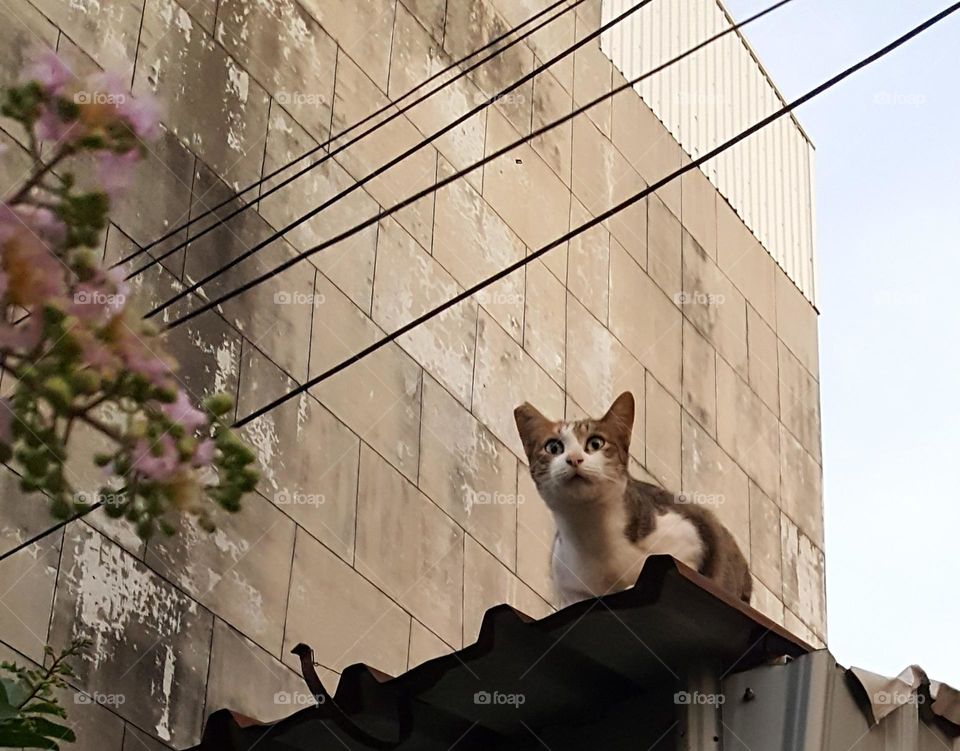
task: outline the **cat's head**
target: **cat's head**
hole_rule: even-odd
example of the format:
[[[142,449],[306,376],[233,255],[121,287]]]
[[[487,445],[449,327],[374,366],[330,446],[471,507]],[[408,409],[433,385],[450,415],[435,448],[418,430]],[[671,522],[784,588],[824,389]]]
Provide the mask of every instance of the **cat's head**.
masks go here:
[[[528,458],[531,475],[541,494],[548,503],[585,502],[605,498],[612,487],[624,487],[628,476],[629,447],[635,408],[633,394],[627,391],[618,397],[603,417],[566,422],[550,420],[527,402],[516,408],[514,414],[519,434]]]

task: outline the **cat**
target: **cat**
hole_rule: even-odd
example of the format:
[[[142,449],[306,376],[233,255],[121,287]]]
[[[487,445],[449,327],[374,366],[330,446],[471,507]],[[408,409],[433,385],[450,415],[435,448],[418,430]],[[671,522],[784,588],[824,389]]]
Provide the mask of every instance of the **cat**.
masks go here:
[[[552,574],[559,599],[563,605],[625,589],[634,585],[647,556],[667,553],[711,579],[734,596],[749,604],[752,588],[748,565],[732,535],[707,507],[685,502],[662,488],[629,476],[629,448],[635,409],[633,394],[626,392],[620,395],[602,418],[568,422],[550,420],[527,402],[515,409],[514,416],[535,485],[555,519],[557,529],[552,552]]]

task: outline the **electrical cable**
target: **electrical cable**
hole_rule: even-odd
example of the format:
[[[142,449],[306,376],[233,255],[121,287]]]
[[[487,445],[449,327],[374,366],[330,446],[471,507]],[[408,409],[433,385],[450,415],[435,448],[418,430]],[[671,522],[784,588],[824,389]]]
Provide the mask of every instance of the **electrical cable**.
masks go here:
[[[884,57],[960,9],[959,1],[922,23],[884,47],[841,72],[709,152],[589,221],[517,262],[505,268],[403,326],[331,368],[235,422],[233,427],[239,428],[322,382],[481,290],[566,242],[573,237],[592,228],[676,179],[720,154],[871,64]],[[1,561],[99,507],[98,503],[36,535],[0,556]]]
[[[435,80],[458,68],[471,58],[497,45],[511,35],[546,15],[560,6],[564,6],[569,0],[556,1],[518,25],[497,36],[484,45],[430,76],[395,100],[388,103],[347,128],[310,149],[295,159],[277,168],[223,201],[172,229],[143,247],[136,250],[114,263],[113,267],[120,266],[132,260],[228,205],[241,196],[258,187],[298,163],[327,148],[340,139],[395,107],[402,101]],[[364,138],[492,59],[542,29],[556,19],[582,4],[585,0],[577,0],[557,14],[543,21],[523,34],[471,66],[459,71],[457,75],[425,94],[338,148],[338,152]],[[219,226],[309,171],[322,164],[334,155],[329,153],[318,160],[285,179],[260,195],[254,200],[244,204],[217,221],[212,226]],[[132,272],[127,279],[145,271],[186,245],[186,241],[154,258],[148,263]],[[207,228],[202,234],[189,238],[190,243],[211,229]]]
[[[958,1],[884,47],[821,84],[700,157],[548,244],[467,289],[364,348],[357,353],[238,420],[234,426],[241,427],[321,383],[459,303],[567,242],[574,237],[589,230],[670,183],[682,175],[695,169],[843,81],[850,76],[890,53],[960,9]]]
[[[198,281],[189,285],[149,312],[145,317],[151,318],[212,280],[228,271],[281,237],[389,170],[410,156],[452,130],[501,98],[507,95],[616,25],[653,1],[642,0],[635,5],[593,31],[582,39],[521,77],[496,94],[457,118],[343,190],[229,261],[222,267],[211,272]]]
[[[735,32],[794,0],[781,0],[749,18],[716,34],[677,56],[593,99],[560,118],[534,130],[529,134],[490,153],[477,162],[444,178],[432,185],[325,241],[304,251],[300,251],[274,267],[188,312],[165,325],[168,330],[180,325],[272,278],[300,262],[356,234],[429,195],[458,180],[473,171],[563,124],[610,98],[692,55],[722,37]],[[182,296],[175,296],[149,314],[161,311],[167,305],[177,301]],[[205,283],[224,271],[220,270],[210,275],[195,286]]]

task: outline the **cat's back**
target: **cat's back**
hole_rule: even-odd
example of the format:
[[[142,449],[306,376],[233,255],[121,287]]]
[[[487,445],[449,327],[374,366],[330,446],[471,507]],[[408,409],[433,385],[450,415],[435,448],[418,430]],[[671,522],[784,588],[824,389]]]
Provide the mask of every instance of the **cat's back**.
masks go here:
[[[749,603],[752,585],[746,560],[732,535],[710,508],[685,500],[660,487],[631,477],[628,483],[626,497],[629,519],[626,534],[648,555],[667,553],[713,579],[745,601]]]
[[[641,527],[649,523],[649,518],[657,514],[677,515],[686,519],[707,537],[707,527],[713,528],[722,527],[714,512],[706,507],[683,499],[663,488],[630,476],[627,488],[627,500]]]
[[[659,487],[631,477],[626,488],[625,501],[627,505],[627,525],[625,531],[627,539],[645,556],[661,554],[668,554],[699,571],[705,561],[709,552],[706,542],[708,538],[703,529],[705,521],[696,514],[687,513],[683,507],[671,493]]]

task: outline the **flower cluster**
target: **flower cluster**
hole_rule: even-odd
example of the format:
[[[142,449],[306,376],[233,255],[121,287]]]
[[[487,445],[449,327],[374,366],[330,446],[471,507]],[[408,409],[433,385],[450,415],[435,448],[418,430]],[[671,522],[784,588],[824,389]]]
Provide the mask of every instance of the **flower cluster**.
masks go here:
[[[141,536],[149,536],[157,526],[169,534],[176,530],[177,512],[195,513],[204,527],[212,528],[209,499],[228,511],[238,510],[243,494],[254,489],[258,479],[251,452],[224,422],[233,405],[227,395],[214,395],[196,407],[176,377],[176,367],[156,329],[131,311],[128,286],[118,269],[106,270],[92,250],[106,224],[111,195],[126,185],[147,141],[159,133],[154,102],[131,97],[119,81],[103,73],[78,82],[55,55],[43,52],[29,66],[24,83],[6,90],[1,112],[24,126],[35,166],[23,186],[0,206],[0,366],[5,374],[0,409],[0,460],[16,462],[26,491],[41,491],[51,498],[53,515],[64,518],[87,507],[90,497],[76,493],[66,468],[73,428],[80,422],[104,435],[110,448],[94,457],[104,477],[98,497],[108,514],[129,520]],[[80,190],[74,169],[88,169],[91,156],[95,165],[95,190]]]

